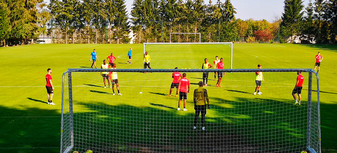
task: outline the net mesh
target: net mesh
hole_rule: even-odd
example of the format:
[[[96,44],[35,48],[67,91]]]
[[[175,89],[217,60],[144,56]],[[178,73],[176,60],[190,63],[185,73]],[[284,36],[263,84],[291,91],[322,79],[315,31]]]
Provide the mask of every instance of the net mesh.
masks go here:
[[[65,95],[63,107],[63,127],[61,152],[66,152],[67,147],[74,151],[84,152],[89,149],[95,152],[248,152],[298,152],[308,149],[308,139],[310,143],[310,148],[317,152],[320,152],[318,113],[317,96],[313,96],[313,102],[308,108],[308,73],[302,73],[306,79],[302,93],[302,106],[295,106],[291,94],[296,78],[295,70],[288,72],[263,72],[266,81],[262,83],[261,91],[263,95],[253,95],[255,87],[255,69],[248,72],[242,70],[232,70],[233,73],[226,73],[221,84],[223,88],[217,88],[213,70],[209,70],[209,80],[207,88],[210,101],[210,109],[207,109],[205,126],[206,130],[202,131],[201,116],[199,117],[196,130],[192,130],[195,116],[192,91],[198,87],[198,82],[202,80],[202,70],[178,70],[186,72],[191,84],[191,91],[187,96],[187,111],[176,111],[179,97],[175,97],[176,88],[172,92],[172,96],[168,97],[170,86],[172,81],[170,69],[166,71],[147,70],[152,72],[145,73],[141,72],[146,70],[126,70],[134,72],[118,72],[119,83],[121,96],[113,94],[111,88],[104,88],[102,78],[97,70],[82,70],[87,72],[72,73],[72,79],[70,88],[64,87],[65,94],[71,94],[72,101],[68,99],[69,95]],[[73,115],[69,111],[69,106],[73,106]],[[309,111],[311,116],[310,124],[308,120]],[[66,86],[69,81],[66,77]],[[242,73],[234,73],[238,71]]]

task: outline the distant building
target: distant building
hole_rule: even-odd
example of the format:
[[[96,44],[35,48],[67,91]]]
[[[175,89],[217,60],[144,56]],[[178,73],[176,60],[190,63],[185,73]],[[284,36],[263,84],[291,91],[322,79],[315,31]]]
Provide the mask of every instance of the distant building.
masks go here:
[[[52,38],[53,37],[43,35],[41,34],[37,40],[36,43],[39,44],[49,44],[53,43]]]

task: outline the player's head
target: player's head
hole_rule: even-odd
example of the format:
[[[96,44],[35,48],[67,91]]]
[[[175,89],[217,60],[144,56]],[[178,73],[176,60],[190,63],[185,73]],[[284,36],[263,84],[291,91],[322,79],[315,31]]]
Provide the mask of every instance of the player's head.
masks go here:
[[[262,65],[258,64],[258,68],[261,69]]]
[[[175,69],[178,69],[178,67],[175,67]]]
[[[301,71],[299,71],[298,70],[297,75],[300,75],[301,73]]]
[[[114,53],[109,54],[112,56],[113,54]]]
[[[132,50],[132,48],[129,49]]]
[[[94,50],[93,48],[93,52],[96,52],[95,48]]]
[[[47,71],[49,73],[53,72],[52,71],[51,68],[48,68]]]
[[[148,52],[146,50],[145,55],[148,55]]]
[[[200,88],[201,87],[203,86],[203,82],[201,81],[200,80],[198,84]]]
[[[186,73],[182,73],[184,74],[181,76],[186,77]]]
[[[320,55],[320,52],[316,53],[319,55]]]
[[[103,63],[106,64],[106,60],[103,60]]]
[[[220,58],[220,62],[223,62],[223,58]]]
[[[214,58],[218,60],[218,56],[214,56],[216,57]]]
[[[204,59],[205,63],[207,63],[207,58]]]

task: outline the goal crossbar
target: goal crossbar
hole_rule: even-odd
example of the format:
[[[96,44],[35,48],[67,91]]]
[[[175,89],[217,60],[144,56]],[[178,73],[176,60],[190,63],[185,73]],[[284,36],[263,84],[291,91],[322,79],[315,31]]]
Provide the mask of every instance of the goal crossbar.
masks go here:
[[[74,139],[73,116],[72,118],[73,112],[72,85],[72,73],[83,72],[167,72],[195,72],[258,72],[256,71],[263,72],[307,72],[309,75],[308,80],[308,96],[307,129],[306,134],[307,140],[306,145],[306,149],[314,153],[321,153],[321,139],[320,116],[320,97],[319,80],[319,76],[317,72],[311,69],[250,69],[79,69],[71,68],[63,73],[62,80],[62,102],[61,125],[61,133],[60,152],[68,152],[72,150],[74,146]],[[313,73],[316,77],[317,85],[317,110],[312,110],[312,106],[313,104],[312,99],[312,95]],[[70,120],[68,124],[70,128],[66,136],[70,143],[66,143],[69,145],[64,145],[63,141],[65,136],[64,133],[64,114],[66,110],[69,114]],[[66,77],[68,79],[69,95],[69,107],[66,107],[64,102],[65,98],[65,81]],[[313,132],[312,130],[312,124],[316,124],[317,126]],[[315,116],[312,116],[312,111],[317,111],[317,115],[316,113]]]
[[[146,45],[199,45],[197,44],[206,45],[217,45],[221,44],[226,45],[230,45],[231,50],[230,53],[230,61],[231,65],[230,63],[230,68],[233,69],[233,55],[234,57],[233,50],[233,42],[191,42],[193,43],[189,42],[175,43],[171,43],[172,42],[168,43],[143,43],[143,52],[145,56],[146,49]]]

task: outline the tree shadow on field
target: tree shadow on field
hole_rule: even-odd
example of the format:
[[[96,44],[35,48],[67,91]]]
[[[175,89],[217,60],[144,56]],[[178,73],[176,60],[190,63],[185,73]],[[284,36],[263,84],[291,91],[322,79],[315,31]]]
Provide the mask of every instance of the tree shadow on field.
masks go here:
[[[324,50],[328,50],[337,52],[337,45],[329,44],[307,44],[309,45],[304,45],[306,46],[314,48],[316,48]]]
[[[36,99],[29,97],[27,97],[27,99],[33,101],[41,103],[48,104],[48,102],[42,100]]]
[[[137,107],[129,105],[108,105],[104,103],[95,101],[83,102],[73,102],[77,105],[82,105],[91,111],[85,112],[74,113],[74,128],[75,146],[74,150],[82,152],[90,148],[94,152],[241,152],[245,153],[272,152],[298,152],[306,148],[307,107],[305,103],[300,107],[292,105],[292,101],[256,98],[251,99],[245,98],[237,98],[233,101],[215,97],[210,97],[211,101],[211,109],[207,110],[206,121],[206,132],[201,131],[200,122],[200,117],[197,130],[193,130],[194,111],[189,112],[177,111],[169,106],[158,104],[150,103],[150,105],[160,107]]]
[[[0,124],[1,122],[0,131],[1,135],[0,140],[0,153],[41,153],[45,152],[52,153],[59,153],[60,131],[60,115],[56,109],[52,110],[50,109],[28,108],[23,109],[7,108],[0,105]]]

